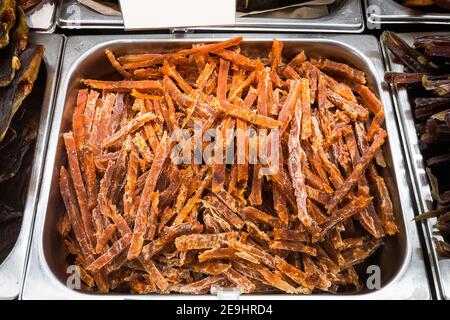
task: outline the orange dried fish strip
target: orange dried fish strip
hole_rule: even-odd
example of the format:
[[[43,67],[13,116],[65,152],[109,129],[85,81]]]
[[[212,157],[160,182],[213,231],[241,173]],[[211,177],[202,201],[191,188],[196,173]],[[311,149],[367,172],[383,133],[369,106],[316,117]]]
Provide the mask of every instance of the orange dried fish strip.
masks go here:
[[[80,81],[84,85],[95,89],[115,91],[119,92],[120,91],[131,91],[132,89],[145,91],[154,90],[161,90],[162,86],[159,81],[149,80],[144,80],[130,81],[126,80],[122,81],[104,81],[98,80],[84,79]]]
[[[218,50],[213,53],[224,59],[229,61],[242,68],[245,69],[251,70],[259,68],[263,65],[262,64],[259,60],[253,60],[245,56],[234,51],[228,50]]]
[[[249,293],[253,292],[256,288],[256,286],[248,279],[243,275],[237,271],[233,268],[230,268],[225,274],[229,281],[231,282],[235,285],[240,289],[241,289],[243,293]]]
[[[229,102],[222,101],[218,108],[220,110],[226,114],[230,116],[238,118],[258,126],[272,129],[276,129],[280,127],[281,123],[279,121],[267,116],[263,116],[255,113],[248,109],[243,109],[241,106],[228,103]]]
[[[146,179],[144,187],[136,215],[135,223],[131,245],[128,254],[128,260],[134,260],[141,252],[144,240],[144,235],[146,230],[148,217],[147,213],[151,203],[150,202],[151,194],[155,191],[156,185],[162,172],[163,166],[170,153],[170,138],[165,134],[158,148],[154,161],[153,161],[148,175]]]
[[[221,260],[226,259],[231,260],[235,258],[235,254],[236,250],[229,248],[213,248],[215,249],[206,250],[199,254],[198,257],[199,262],[203,262],[211,260]]]
[[[147,144],[142,136],[138,131],[134,136],[133,141],[134,144],[139,151],[141,155],[146,162],[150,163],[152,162],[154,158]]]
[[[241,209],[240,214],[242,216],[257,223],[263,223],[272,227],[274,227],[281,224],[279,219],[253,207],[246,207]]]
[[[324,71],[334,73],[355,81],[361,84],[366,84],[365,73],[356,69],[352,68],[346,64],[335,62],[327,59],[320,62],[317,66]]]
[[[156,266],[153,261],[149,260],[147,260],[139,259],[139,260],[144,267],[148,275],[150,280],[163,292],[168,291],[169,287],[170,286],[168,282],[164,277],[161,272]]]
[[[213,276],[215,275],[219,275],[223,273],[225,274],[230,270],[231,266],[232,265],[218,262],[204,262],[202,263],[197,263],[193,264],[190,266],[188,268],[195,272],[202,273]]]
[[[301,222],[309,231],[312,235],[318,233],[320,229],[316,222],[309,214],[307,208],[307,196],[308,198],[302,167],[305,161],[304,156],[304,152],[301,146],[300,138],[301,132],[302,109],[301,111],[298,105],[295,109],[294,118],[292,122],[288,145],[289,149],[288,166],[296,199],[296,203],[298,211],[298,217]]]
[[[104,140],[102,144],[102,148],[107,148],[112,146],[126,137],[127,135],[136,131],[148,122],[156,118],[155,114],[151,113],[145,113],[139,115],[131,120],[127,125],[122,127],[121,129],[111,136]]]
[[[334,209],[342,200],[356,183],[357,183],[364,173],[366,169],[370,164],[374,157],[376,152],[381,148],[385,141],[387,134],[385,130],[380,130],[380,133],[376,137],[374,141],[367,151],[360,159],[352,172],[341,187],[338,189],[333,197],[326,206],[327,210],[330,211]]]
[[[281,124],[280,137],[286,131],[292,118],[295,113],[295,109],[298,103],[300,97],[301,91],[301,84],[299,80],[295,80],[290,82],[290,88],[288,96],[279,114],[278,119]]]
[[[225,276],[221,275],[217,275],[215,276],[208,277],[196,282],[182,286],[178,287],[176,291],[181,293],[192,294],[205,294],[211,291],[212,286],[219,286],[225,284],[225,283],[227,279]]]
[[[228,233],[214,234],[201,234],[183,235],[175,239],[175,243],[177,250],[181,252],[191,250],[198,250],[215,248],[220,246],[223,241],[234,239],[237,239],[238,234],[235,232],[226,232]]]
[[[61,166],[59,184],[60,182],[60,192],[66,208],[69,219],[79,245],[85,258],[89,260],[91,256],[92,258],[93,249],[86,235],[84,228],[83,223],[79,209],[77,204],[75,192],[71,189],[69,177],[67,170]]]
[[[306,274],[299,269],[292,265],[288,263],[283,259],[278,256],[275,256],[275,260],[277,269],[279,270],[289,278],[293,280],[293,281],[301,286],[305,289],[303,293],[307,294],[312,292],[311,291],[315,288],[311,284],[307,282],[307,278]]]
[[[175,239],[183,235],[190,234],[197,234],[203,232],[203,226],[197,221],[190,223],[185,223],[169,228],[167,232],[160,237],[151,242],[144,247],[141,255],[145,261],[150,259],[162,250],[167,246],[173,243]]]
[[[63,135],[64,141],[66,147],[69,165],[70,172],[75,191],[77,196],[78,204],[80,210],[85,232],[88,238],[90,246],[94,248],[96,243],[94,226],[91,217],[88,206],[88,200],[86,191],[84,185],[77,153],[75,144],[72,133],[67,133]]]
[[[129,234],[124,236],[120,239],[115,242],[103,255],[98,258],[93,262],[92,262],[88,268],[88,270],[94,271],[99,270],[106,266],[109,263],[116,257],[122,253],[126,248],[128,248],[131,242],[131,234],[130,236]]]
[[[352,121],[360,120],[364,121],[368,119],[369,113],[365,108],[356,103],[350,102],[352,101],[347,100],[338,94],[331,90],[328,90],[328,97],[334,105],[342,110],[345,114],[349,116]]]
[[[305,244],[300,242],[282,241],[272,241],[274,242],[270,243],[269,248],[275,250],[283,250],[293,252],[302,252],[312,256],[316,256],[317,255],[317,251],[316,249]]]
[[[322,239],[331,229],[339,223],[345,220],[363,210],[372,202],[371,198],[364,197],[360,197],[349,203],[349,204],[333,213],[333,215],[321,226],[322,230],[317,239]]]
[[[127,71],[124,68],[116,58],[113,53],[109,50],[108,49],[104,51],[111,64],[123,77],[129,80],[135,79],[134,78],[132,74],[131,74]]]

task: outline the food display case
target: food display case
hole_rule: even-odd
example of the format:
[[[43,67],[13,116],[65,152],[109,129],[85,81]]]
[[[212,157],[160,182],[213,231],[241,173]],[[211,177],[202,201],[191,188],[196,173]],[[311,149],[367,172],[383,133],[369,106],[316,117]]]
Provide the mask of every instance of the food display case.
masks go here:
[[[206,31],[251,32],[255,31],[264,32],[306,32],[359,33],[364,29],[364,19],[362,13],[362,3],[358,0],[336,0],[330,4],[328,10],[329,14],[319,18],[305,19],[298,19],[262,18],[258,16],[237,17],[235,25],[231,26],[219,26],[188,28],[175,28],[171,31],[183,31],[181,32],[197,31],[208,32]],[[59,5],[57,22],[58,26],[64,29],[124,29],[123,20],[121,16],[105,16],[79,4],[76,0],[62,0]]]
[[[34,222],[36,206],[39,195],[40,183],[42,176],[48,136],[50,129],[53,112],[53,106],[59,71],[59,63],[63,47],[64,39],[61,35],[33,34],[31,36],[30,43],[43,45],[46,49],[44,61],[41,67],[40,73],[36,81],[34,91],[29,100],[38,102],[33,107],[41,107],[41,112],[38,133],[34,152],[32,168],[30,172],[22,223],[19,235],[12,250],[6,258],[0,265],[0,299],[16,299],[20,294],[24,278],[28,254],[29,244],[32,233]]]
[[[163,50],[172,51],[190,47],[191,43],[218,41],[233,36],[215,34],[210,36],[199,35],[171,36],[157,35],[149,36],[88,36],[72,37],[68,39],[62,68],[61,84],[59,90],[47,152],[45,174],[42,180],[41,196],[38,205],[38,213],[30,253],[29,266],[22,295],[24,299],[46,298],[107,299],[194,299],[196,296],[182,295],[158,295],[140,296],[125,294],[95,294],[69,289],[65,284],[68,278],[62,240],[58,240],[57,229],[57,221],[61,219],[62,205],[59,194],[51,191],[57,189],[59,177],[58,172],[50,169],[61,166],[65,162],[64,148],[60,133],[68,131],[77,89],[81,79],[91,77],[107,79],[113,70],[108,64],[102,53],[107,49],[122,53],[155,52]],[[266,52],[270,49],[272,37],[284,42],[286,52],[296,52],[300,48],[310,55],[334,58],[358,68],[366,73],[368,83],[381,97],[385,106],[386,126],[389,136],[389,142],[384,149],[387,165],[383,173],[391,193],[400,230],[399,235],[388,239],[382,248],[370,261],[383,270],[380,289],[336,295],[316,294],[307,296],[301,295],[270,294],[264,295],[241,295],[239,299],[325,299],[329,298],[350,299],[431,299],[431,293],[426,275],[424,258],[420,253],[420,246],[418,226],[413,220],[414,216],[413,204],[408,188],[399,188],[411,184],[406,168],[401,142],[399,138],[397,124],[387,88],[381,84],[384,71],[377,39],[372,36],[351,36],[339,35],[327,36],[270,34],[272,35],[246,35],[242,48],[253,53]],[[201,299],[217,299],[217,295],[202,295]]]
[[[394,103],[402,130],[401,130],[404,142],[409,154],[408,164],[411,176],[414,180],[413,186],[416,205],[419,211],[418,214],[423,214],[433,210],[433,199],[431,195],[431,189],[420,147],[420,143],[414,119],[414,109],[411,104],[411,100],[405,86],[392,85],[392,90]],[[426,221],[425,229],[425,237],[427,249],[432,266],[432,278],[439,293],[443,298],[448,300],[450,297],[450,259],[439,256],[436,245],[436,240],[442,238],[435,228],[436,222],[436,217]],[[391,52],[383,46],[387,70],[395,72],[404,72],[404,67],[396,61]],[[430,35],[449,35],[440,33],[402,33],[398,35],[411,46],[416,37]]]

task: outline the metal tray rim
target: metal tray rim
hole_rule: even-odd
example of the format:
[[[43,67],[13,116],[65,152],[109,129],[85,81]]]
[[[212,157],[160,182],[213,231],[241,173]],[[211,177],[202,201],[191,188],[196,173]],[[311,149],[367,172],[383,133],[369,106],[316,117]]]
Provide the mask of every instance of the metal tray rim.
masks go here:
[[[364,18],[362,12],[362,3],[358,0],[346,0],[348,3],[343,3],[333,12],[326,16],[315,19],[306,19],[294,20],[302,22],[294,23],[288,19],[270,19],[274,22],[267,23],[263,23],[264,19],[258,18],[237,18],[235,26],[220,26],[202,27],[176,28],[172,30],[209,31],[250,32],[252,31],[275,32],[325,32],[336,33],[340,32],[357,33],[362,33],[364,29]],[[80,25],[74,24],[74,20],[66,19],[62,17],[63,0],[59,2],[57,13],[56,24],[63,29],[124,29],[122,17],[112,17],[106,21],[100,21],[93,19],[82,20]],[[349,16],[356,20],[353,23],[348,22],[348,17],[341,18],[342,12],[350,12]],[[334,24],[330,21],[337,21]],[[327,23],[324,27],[323,23]]]

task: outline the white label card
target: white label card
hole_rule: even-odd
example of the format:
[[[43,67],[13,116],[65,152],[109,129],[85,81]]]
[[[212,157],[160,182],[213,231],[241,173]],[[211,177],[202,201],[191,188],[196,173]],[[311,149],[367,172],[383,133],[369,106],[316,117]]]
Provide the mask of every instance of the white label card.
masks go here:
[[[236,6],[235,0],[120,0],[120,3],[126,30],[137,30],[161,28],[184,27],[224,25],[235,24]]]

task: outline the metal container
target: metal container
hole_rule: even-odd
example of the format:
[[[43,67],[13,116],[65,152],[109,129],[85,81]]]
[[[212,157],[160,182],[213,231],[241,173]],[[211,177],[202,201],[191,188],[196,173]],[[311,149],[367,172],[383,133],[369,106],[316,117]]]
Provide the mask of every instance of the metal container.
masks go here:
[[[431,189],[419,147],[417,134],[412,110],[408,96],[408,92],[404,86],[391,86],[398,117],[402,127],[401,133],[408,149],[408,162],[410,173],[414,180],[413,186],[414,190],[416,206],[418,209],[418,214],[424,213],[432,209],[433,200],[431,194]],[[450,259],[442,259],[438,256],[433,238],[440,237],[433,229],[437,219],[431,219],[425,222],[424,221],[426,241],[426,245],[432,269],[432,278],[439,298],[450,299]],[[394,57],[387,48],[383,48],[387,70],[401,72],[404,70],[403,66],[395,62]],[[424,35],[428,33],[404,33],[398,35],[409,44],[413,44],[415,38]]]
[[[161,52],[178,50],[200,42],[212,42],[226,39],[235,35],[159,35],[81,36],[68,38],[62,69],[62,75],[49,142],[44,173],[28,267],[22,298],[29,299],[198,299],[198,296],[180,295],[156,295],[142,296],[115,294],[105,295],[74,291],[66,287],[67,271],[67,264],[65,260],[62,240],[57,232],[57,222],[65,211],[58,191],[59,171],[60,166],[67,163],[61,134],[71,129],[71,119],[81,78],[107,79],[115,72],[103,54],[106,47],[119,54],[134,53],[145,51]],[[383,174],[390,190],[401,232],[398,236],[386,240],[385,244],[370,260],[370,264],[379,266],[381,270],[381,289],[374,291],[366,290],[362,292],[336,295],[318,294],[308,296],[278,295],[241,295],[241,299],[431,299],[430,291],[416,227],[410,194],[408,177],[405,167],[395,116],[387,86],[382,86],[384,68],[377,39],[372,36],[328,35],[287,35],[273,34],[263,35],[254,34],[246,36],[241,48],[251,56],[267,55],[272,45],[271,40],[277,38],[284,42],[284,54],[290,56],[303,50],[311,57],[328,57],[347,63],[366,72],[368,83],[385,103],[386,125],[390,141],[384,145],[384,152],[388,165]],[[203,295],[202,299],[217,299],[217,295]]]
[[[376,27],[385,24],[423,24],[446,25],[450,25],[450,12],[437,12],[421,11],[404,6],[397,2],[392,0],[365,0],[367,22],[368,26],[372,26]]]
[[[279,19],[248,17],[236,18],[236,23],[232,26],[219,26],[186,28],[174,28],[171,32],[208,31],[216,31],[249,32],[253,31],[276,32],[336,32],[361,33],[364,29],[364,19],[362,13],[362,6],[360,0],[337,0],[334,4],[329,6],[330,14],[321,18],[313,19]],[[121,16],[105,16],[97,13],[81,5],[75,0],[61,0],[58,12],[57,25],[62,28],[73,29],[124,29],[123,20]]]
[[[45,54],[38,79],[34,86],[34,92],[37,91],[37,95],[42,97],[40,106],[38,104],[34,107],[42,107],[41,112],[39,130],[35,145],[33,165],[30,177],[21,230],[15,245],[7,258],[0,266],[0,299],[14,299],[19,296],[25,272],[29,246],[30,244],[35,212],[42,175],[48,135],[50,130],[54,99],[61,55],[64,40],[62,36],[58,35],[36,34],[31,34],[30,43],[39,44],[45,46]]]
[[[33,30],[37,32],[50,33],[54,32],[56,25],[56,21],[57,1],[53,0],[44,0],[38,5],[26,13],[26,17],[27,23],[31,30]]]

